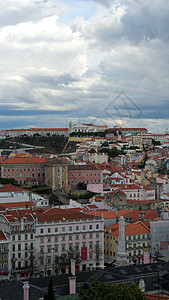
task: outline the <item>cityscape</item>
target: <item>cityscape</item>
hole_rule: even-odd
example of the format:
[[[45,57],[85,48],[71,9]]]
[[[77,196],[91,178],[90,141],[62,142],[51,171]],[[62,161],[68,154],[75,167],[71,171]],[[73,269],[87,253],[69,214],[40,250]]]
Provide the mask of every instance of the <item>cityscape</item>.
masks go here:
[[[169,137],[168,129],[163,133],[159,134],[151,133],[145,128],[124,128],[116,126],[109,128],[105,125],[88,124],[79,122],[75,124],[71,121],[68,128],[38,128],[1,130],[0,135],[1,154],[0,159],[1,170],[0,187],[0,247],[1,251],[0,262],[0,274],[3,288],[3,279],[28,280],[29,284],[25,291],[32,285],[41,288],[39,300],[46,290],[40,286],[46,284],[45,279],[53,277],[55,293],[58,297],[68,293],[70,288],[70,295],[76,294],[80,287],[92,277],[101,274],[103,282],[118,282],[134,281],[145,294],[159,292],[167,293],[166,284],[162,285],[169,268],[169,179],[169,159],[168,155]],[[85,274],[84,282],[75,279],[81,274]],[[159,289],[155,286],[159,280],[159,271],[161,281]],[[57,283],[57,278],[62,278],[62,283]],[[122,272],[118,276],[118,281],[116,272]],[[128,272],[133,273],[128,278]]]

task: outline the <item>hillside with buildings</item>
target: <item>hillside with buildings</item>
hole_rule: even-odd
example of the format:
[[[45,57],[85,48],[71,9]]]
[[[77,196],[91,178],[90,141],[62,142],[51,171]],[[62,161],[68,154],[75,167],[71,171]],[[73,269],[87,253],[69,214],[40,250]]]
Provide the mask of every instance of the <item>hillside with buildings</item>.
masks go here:
[[[123,278],[118,274],[119,282],[132,279],[138,284],[136,273],[140,274],[140,280],[144,280],[144,290],[150,292],[153,287],[153,282],[158,281],[157,267],[169,261],[169,138],[168,132],[156,135],[148,133],[146,129],[135,128],[107,130],[104,136],[97,135],[97,126],[77,123],[71,131],[76,130],[76,136],[70,136],[65,129],[65,135],[52,135],[44,130],[39,133],[33,131],[28,135],[18,133],[13,136],[4,136],[1,142],[11,143],[7,153],[1,153],[0,162],[1,179],[0,192],[0,247],[2,255],[0,257],[0,279],[13,276],[19,279],[43,276],[51,276],[58,279],[60,275],[63,281],[61,291],[57,293],[62,293],[67,287],[67,280],[62,278],[70,275],[71,268],[74,275],[85,276],[84,283],[93,275],[97,276],[97,271],[105,282],[109,282],[110,276],[113,283],[114,274],[121,272]],[[88,129],[95,130],[96,135],[86,136]],[[166,274],[161,268],[159,275],[163,281]],[[41,193],[47,189],[51,190],[51,197]],[[85,132],[85,136],[77,135],[78,131]],[[147,280],[147,274],[151,271],[151,280]],[[102,273],[104,268],[108,268],[108,273]],[[11,185],[11,178],[18,186]],[[131,272],[132,277],[128,278],[127,272]],[[25,147],[18,149],[14,145],[23,146]],[[58,289],[57,282],[54,290]],[[57,155],[62,152],[62,156]],[[32,151],[36,151],[35,155]]]

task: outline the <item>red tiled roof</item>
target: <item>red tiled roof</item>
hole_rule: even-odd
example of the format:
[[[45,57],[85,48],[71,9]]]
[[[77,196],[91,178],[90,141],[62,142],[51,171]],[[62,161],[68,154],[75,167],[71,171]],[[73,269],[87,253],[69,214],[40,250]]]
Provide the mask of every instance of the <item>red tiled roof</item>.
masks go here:
[[[50,208],[50,209],[42,213],[37,213],[38,220],[40,223],[45,222],[57,221],[62,220],[80,220],[80,219],[84,220],[89,219],[93,219],[94,217],[93,215],[89,216],[91,215],[82,212],[76,209],[70,209],[66,210],[55,208]]]
[[[12,158],[9,158],[5,160],[2,164],[2,165],[11,164],[42,164],[46,163],[46,159],[43,157],[39,157],[33,156],[31,157],[26,157],[14,158],[16,157]]]
[[[7,240],[7,239],[3,231],[1,229],[0,231],[0,240]]]
[[[29,128],[27,129],[14,129],[6,130],[6,132],[9,132],[14,131],[12,132],[18,131],[20,132],[25,131],[29,131],[27,132],[32,131],[68,131],[68,128]]]
[[[125,216],[126,214],[130,212],[130,210],[126,210],[112,211],[100,210],[96,210],[96,212],[89,212],[88,215],[93,215],[93,216],[95,215],[101,217],[102,213],[103,213],[104,220],[105,219],[115,219],[116,217],[120,217],[121,215]]]
[[[26,217],[27,219],[27,221],[34,221],[33,215],[31,214],[32,212],[30,214],[30,210],[24,210],[20,209],[22,210],[12,210],[4,212],[3,213],[3,214],[7,219],[9,222],[16,222],[15,219],[16,217],[19,222],[21,221],[21,218]]]
[[[129,223],[126,225],[125,226],[125,235],[129,235],[144,234],[150,233],[150,231],[142,222],[139,222],[135,223]],[[118,226],[114,227],[112,225],[110,226],[104,228],[112,229],[112,235],[118,236],[119,235],[119,224],[117,224]]]
[[[6,208],[22,208],[31,207],[35,205],[31,202],[33,201],[26,201],[24,202],[18,202],[4,203],[0,203],[0,210],[2,210]]]
[[[131,211],[125,215],[125,218],[130,218],[130,222],[137,222],[141,217],[144,220],[153,220],[157,218],[157,213],[156,209],[154,209],[147,211],[147,212],[143,210],[141,211],[132,211],[131,213]]]
[[[24,190],[24,189],[17,186],[10,185],[4,184],[0,184],[0,193],[3,192],[3,193],[6,192],[23,192]]]

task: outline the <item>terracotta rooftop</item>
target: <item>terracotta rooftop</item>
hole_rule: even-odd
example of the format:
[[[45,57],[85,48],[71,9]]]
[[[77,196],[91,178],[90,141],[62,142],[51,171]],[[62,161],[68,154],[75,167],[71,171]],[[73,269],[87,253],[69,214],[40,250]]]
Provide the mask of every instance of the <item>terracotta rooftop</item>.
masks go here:
[[[0,241],[4,240],[8,240],[7,239],[3,231],[1,229],[0,232]]]
[[[145,225],[141,222],[136,222],[138,223],[129,223],[126,225],[125,226],[125,235],[129,235],[144,234],[148,234],[150,233],[150,229]],[[119,235],[119,224],[117,224],[118,226],[118,228],[114,226],[110,226],[104,228],[106,229],[112,229],[112,235],[117,236]]]
[[[23,192],[24,190],[24,189],[17,186],[5,184],[0,184],[0,193],[9,192]]]
[[[95,215],[101,217],[102,213],[105,220],[106,219],[115,219],[116,217],[120,217],[121,215],[125,216],[126,214],[130,212],[130,210],[123,210],[111,211],[101,210],[97,209],[96,212],[89,212],[88,215],[93,215],[93,216]]]
[[[2,163],[3,165],[10,164],[42,164],[46,163],[46,159],[43,157],[39,157],[34,156],[30,157],[24,157],[16,158],[18,157],[14,158],[16,157],[12,158],[9,158],[2,162],[4,163]]]
[[[81,220],[94,219],[95,217],[95,216],[84,213],[76,209],[69,209],[65,210],[56,208],[51,208],[42,213],[37,213],[37,215],[39,223],[45,222],[70,220]]]

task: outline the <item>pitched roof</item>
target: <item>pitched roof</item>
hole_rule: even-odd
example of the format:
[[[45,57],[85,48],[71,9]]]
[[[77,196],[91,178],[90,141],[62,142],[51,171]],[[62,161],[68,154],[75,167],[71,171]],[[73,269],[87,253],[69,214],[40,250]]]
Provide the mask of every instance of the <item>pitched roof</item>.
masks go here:
[[[7,240],[7,238],[2,230],[0,230],[0,240]]]
[[[18,157],[20,158],[16,157],[12,158],[11,157],[5,160],[2,164],[2,165],[11,164],[42,164],[46,163],[46,159],[43,157],[31,156],[33,157]]]
[[[125,235],[131,235],[142,234],[146,234],[150,233],[150,229],[145,225],[141,222],[140,221],[136,223],[129,223],[125,225]],[[111,226],[113,225],[106,227],[104,228],[111,229],[112,229],[112,235],[118,236],[119,234],[119,224],[112,224],[117,226]]]
[[[11,192],[23,192],[24,190],[24,189],[17,186],[5,184],[0,184],[0,193]]]
[[[0,282],[0,297],[1,299],[10,300],[12,299],[23,300],[24,290],[23,292],[23,287],[24,283],[15,279],[11,279],[9,280],[5,280]],[[44,297],[45,291],[42,289],[38,288],[34,286],[30,286],[29,291],[29,300],[37,300]]]
[[[84,213],[78,209],[69,209],[65,210],[57,208],[53,207],[55,208],[50,208],[47,210],[43,212],[37,212],[38,221],[41,223],[42,222],[47,222],[65,220],[84,220],[98,218],[93,215],[90,215],[86,213]]]
[[[124,216],[131,211],[129,210],[120,210],[114,211],[98,210],[97,208],[96,212],[89,212],[88,215],[93,215],[93,216],[95,215],[100,217],[102,214],[103,213],[104,220],[105,219],[115,219],[116,217],[120,217],[121,215]]]

